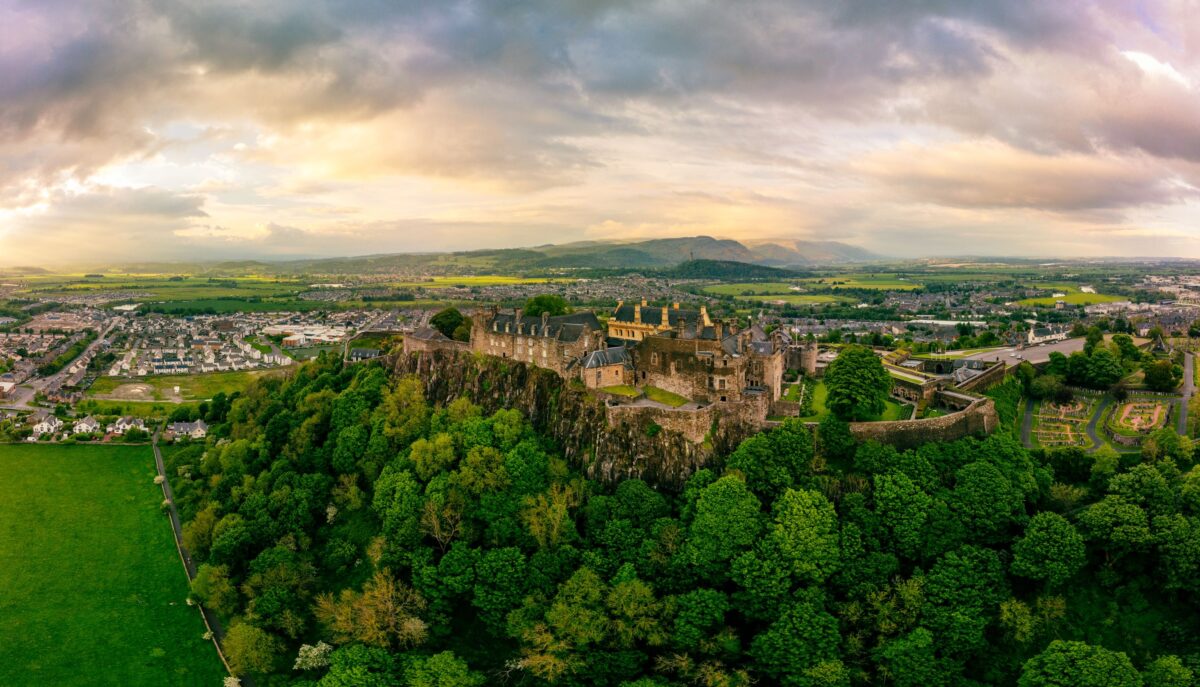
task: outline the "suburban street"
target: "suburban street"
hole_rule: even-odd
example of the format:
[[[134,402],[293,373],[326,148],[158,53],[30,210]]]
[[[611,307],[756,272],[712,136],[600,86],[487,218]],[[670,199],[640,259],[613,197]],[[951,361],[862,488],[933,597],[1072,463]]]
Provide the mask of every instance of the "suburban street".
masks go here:
[[[13,391],[13,397],[0,404],[0,408],[19,410],[28,410],[32,401],[36,394],[53,385],[68,375],[69,363],[56,373],[48,377],[38,377],[30,381],[25,385],[19,385]],[[75,360],[93,353],[104,344],[116,325],[115,319],[107,327]]]

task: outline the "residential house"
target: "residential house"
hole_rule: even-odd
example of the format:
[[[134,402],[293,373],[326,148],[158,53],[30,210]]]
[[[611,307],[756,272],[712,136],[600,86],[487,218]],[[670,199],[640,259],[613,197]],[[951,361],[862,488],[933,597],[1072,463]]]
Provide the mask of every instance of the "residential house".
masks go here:
[[[168,431],[175,437],[188,437],[192,439],[202,439],[207,436],[208,426],[203,420],[198,420],[194,422],[178,422],[168,425]]]
[[[90,415],[76,421],[73,426],[73,434],[84,434],[93,433],[99,431],[101,427],[100,423]]]
[[[108,432],[117,435],[124,435],[128,430],[135,429],[146,431],[145,423],[143,419],[130,416],[125,416],[118,419],[113,423],[108,426]]]

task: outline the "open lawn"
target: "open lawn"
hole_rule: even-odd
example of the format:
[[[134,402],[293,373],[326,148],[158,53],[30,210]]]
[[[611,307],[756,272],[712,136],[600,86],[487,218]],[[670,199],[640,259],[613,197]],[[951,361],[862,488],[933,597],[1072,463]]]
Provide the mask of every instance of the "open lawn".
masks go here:
[[[823,382],[818,382],[813,389],[812,414],[799,419],[806,422],[818,422],[828,414],[826,403],[828,396],[828,390]],[[885,401],[885,408],[882,414],[867,421],[888,421],[908,419],[912,411],[912,405],[902,404],[890,398]]]
[[[614,386],[603,387],[601,390],[608,393],[621,396],[632,397],[638,396],[640,392],[634,387],[627,385],[612,385]]]
[[[197,609],[186,604],[187,581],[173,543],[169,521],[159,508],[163,493],[154,483],[153,457],[149,446],[100,447],[92,446],[0,445],[0,606],[0,684],[8,687],[110,685],[124,687],[158,687],[164,685],[211,687],[221,684],[223,670],[212,643],[203,639],[205,628]]]
[[[666,390],[651,386],[646,386],[643,390],[647,398],[653,401],[673,407],[679,407],[689,402],[687,398]]]
[[[248,370],[190,375],[169,375],[128,378],[106,376],[98,378],[88,391],[88,397],[125,401],[194,401],[210,399],[219,392],[230,393],[244,389],[254,380],[265,375],[282,374],[281,370]],[[174,392],[174,386],[180,387],[178,398]]]
[[[1061,300],[1070,305],[1091,305],[1126,300],[1125,296],[1108,295],[1100,293],[1083,293],[1077,285],[1056,283],[1050,284],[1035,283],[1027,285],[1028,287],[1051,291],[1065,294],[1059,297],[1049,296],[1025,299],[1018,301],[1018,305],[1031,306],[1053,306],[1055,302]]]

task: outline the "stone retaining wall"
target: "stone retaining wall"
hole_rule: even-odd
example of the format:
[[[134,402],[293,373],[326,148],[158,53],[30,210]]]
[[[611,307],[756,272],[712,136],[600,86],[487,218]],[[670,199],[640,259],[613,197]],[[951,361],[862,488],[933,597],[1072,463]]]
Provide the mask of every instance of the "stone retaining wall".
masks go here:
[[[934,418],[910,420],[858,423],[850,423],[850,432],[860,441],[872,440],[892,445],[901,450],[912,448],[931,441],[948,442],[971,436],[980,436],[992,433],[1000,424],[992,399],[982,398],[965,409],[958,412]]]

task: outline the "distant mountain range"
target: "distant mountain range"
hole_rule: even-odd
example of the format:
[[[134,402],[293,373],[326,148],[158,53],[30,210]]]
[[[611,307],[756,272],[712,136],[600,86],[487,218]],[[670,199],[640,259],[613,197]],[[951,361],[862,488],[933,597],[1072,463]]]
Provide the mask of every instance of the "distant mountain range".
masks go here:
[[[465,270],[511,272],[570,269],[615,270],[654,270],[674,267],[690,261],[713,261],[785,268],[806,268],[814,266],[880,260],[880,256],[860,248],[838,242],[794,240],[748,244],[733,240],[699,236],[629,242],[584,241],[557,245],[550,244],[527,248],[422,254],[395,254],[294,261],[272,264],[273,268],[296,272],[350,273],[377,272],[423,268],[432,272]]]
[[[735,272],[738,264],[794,270],[819,266],[884,260],[881,256],[861,248],[834,241],[778,240],[747,242],[703,236],[635,241],[587,241],[519,248],[451,252],[378,254],[349,257],[272,260],[247,260],[193,263],[145,262],[106,267],[89,266],[89,272],[126,271],[132,273],[187,273],[231,276],[250,273],[284,275],[313,274],[361,274],[399,272],[431,274],[552,273],[562,270],[627,271],[653,271],[662,273],[690,262],[702,263],[689,270]],[[12,274],[34,274],[39,268],[24,267],[0,270]],[[705,260],[722,265],[703,264]]]

